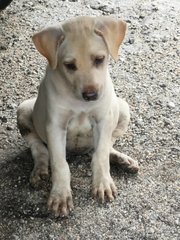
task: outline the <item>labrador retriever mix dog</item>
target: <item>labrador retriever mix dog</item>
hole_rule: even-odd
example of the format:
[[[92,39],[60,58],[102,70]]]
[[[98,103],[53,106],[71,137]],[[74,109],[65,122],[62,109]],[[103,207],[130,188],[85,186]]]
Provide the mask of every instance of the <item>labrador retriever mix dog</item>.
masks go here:
[[[66,160],[66,150],[81,153],[89,149],[93,149],[92,164],[93,179],[92,188],[92,194],[103,202],[105,200],[112,201],[116,194],[117,190],[110,173],[110,161],[118,163],[127,170],[133,172],[137,172],[139,168],[138,163],[126,155],[115,150],[113,147],[115,140],[124,133],[127,129],[130,118],[128,103],[116,96],[108,70],[108,63],[109,53],[115,61],[118,56],[118,49],[124,38],[126,30],[126,23],[120,20],[116,20],[109,17],[90,17],[86,16],[75,18],[64,22],[58,26],[47,28],[33,36],[33,41],[38,51],[48,60],[48,64],[45,76],[40,85],[39,92],[37,98],[24,101],[19,107],[17,114],[18,124],[21,134],[27,141],[30,147],[34,161],[34,168],[31,174],[30,180],[32,184],[36,185],[44,176],[48,175],[48,166],[50,161],[52,180],[52,187],[48,202],[49,209],[57,216],[67,216],[73,208],[72,196],[70,182],[70,172],[68,164]]]

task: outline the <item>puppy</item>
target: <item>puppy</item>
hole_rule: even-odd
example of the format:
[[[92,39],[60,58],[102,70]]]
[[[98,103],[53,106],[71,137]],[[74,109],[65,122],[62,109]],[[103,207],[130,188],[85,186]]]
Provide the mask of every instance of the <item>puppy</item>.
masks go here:
[[[81,153],[89,149],[94,149],[92,160],[92,171],[93,173],[92,194],[103,202],[104,199],[112,201],[117,193],[116,187],[110,174],[110,161],[116,162],[131,172],[137,172],[139,167],[137,162],[124,154],[117,151],[113,148],[114,141],[119,137],[127,130],[130,117],[128,104],[123,100],[116,96],[108,70],[108,63],[109,53],[115,61],[118,56],[118,50],[124,38],[126,30],[126,23],[120,20],[116,20],[109,17],[85,17],[79,17],[64,22],[58,26],[47,28],[33,36],[33,41],[38,51],[48,60],[48,64],[45,76],[40,85],[39,92],[37,98],[24,101],[19,107],[17,113],[18,126],[22,135],[27,141],[30,147],[34,161],[34,168],[31,174],[30,180],[32,184],[37,184],[44,176],[48,175],[48,165],[50,165],[52,176],[52,186],[48,202],[49,209],[57,216],[67,216],[73,208],[73,203],[70,182],[70,172],[68,164],[66,160],[66,150]]]

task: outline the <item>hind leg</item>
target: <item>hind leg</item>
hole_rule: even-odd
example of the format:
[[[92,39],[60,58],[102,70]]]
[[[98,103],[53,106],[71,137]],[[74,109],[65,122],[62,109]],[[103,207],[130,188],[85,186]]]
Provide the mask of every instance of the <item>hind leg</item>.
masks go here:
[[[119,118],[117,126],[113,133],[112,138],[112,144],[114,143],[117,138],[121,136],[127,131],[130,119],[130,116],[129,107],[127,103],[127,102],[122,99],[119,98]],[[134,160],[130,157],[120,152],[119,152],[112,147],[110,153],[110,160],[112,163],[116,163],[120,165],[123,169],[128,171],[134,173],[138,172],[139,169],[138,162]]]
[[[120,98],[118,98],[118,103],[119,105],[117,114],[118,116],[118,122],[116,127],[114,131],[113,130],[112,138],[112,142],[114,143],[116,139],[120,137],[127,131],[130,120],[130,112],[128,103],[124,100]]]
[[[26,135],[26,139],[31,149],[32,156],[34,161],[34,167],[31,173],[30,179],[30,183],[35,187],[39,187],[38,186],[41,182],[41,180],[44,180],[48,179],[48,174],[49,156],[48,151],[46,147],[36,133],[30,133],[27,137]]]
[[[32,99],[24,101],[18,108],[17,115],[17,117],[18,127],[21,133],[21,134],[27,142],[31,150],[32,155],[34,162],[34,167],[30,177],[30,181],[33,186],[38,186],[40,182],[40,180],[44,179],[48,177],[48,173],[49,157],[48,151],[46,147],[40,138],[37,134],[34,128],[32,120],[32,113],[34,105],[36,99]]]

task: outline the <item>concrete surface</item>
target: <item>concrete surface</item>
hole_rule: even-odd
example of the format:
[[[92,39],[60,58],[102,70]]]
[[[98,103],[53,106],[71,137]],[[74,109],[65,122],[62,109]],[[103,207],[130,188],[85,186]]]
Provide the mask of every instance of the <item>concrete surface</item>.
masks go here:
[[[109,1],[73,0],[69,1],[51,0],[14,1],[6,10],[0,13],[0,240],[40,240],[100,239],[168,240],[180,240],[179,211],[180,201],[179,192],[180,188],[179,179],[179,157],[180,123],[179,119],[180,89],[180,0],[154,0],[125,0]],[[26,144],[19,134],[16,125],[16,109],[19,103],[28,98],[36,95],[39,83],[44,73],[46,61],[34,48],[31,39],[33,33],[48,23],[54,23],[78,15],[88,15],[110,15],[122,18],[128,22],[129,28],[126,38],[122,46],[119,61],[110,61],[110,70],[117,94],[127,99],[131,107],[132,118],[128,133],[116,143],[116,148],[138,160],[141,168],[139,174],[134,176],[124,172],[116,166],[112,166],[111,171],[113,177],[118,188],[118,196],[114,202],[101,205],[92,199],[90,194],[91,184],[90,156],[84,156],[68,157],[72,176],[72,185],[75,209],[71,216],[65,219],[55,218],[47,211],[46,204],[51,183],[45,183],[38,191],[30,187],[29,178],[33,166],[31,154]]]

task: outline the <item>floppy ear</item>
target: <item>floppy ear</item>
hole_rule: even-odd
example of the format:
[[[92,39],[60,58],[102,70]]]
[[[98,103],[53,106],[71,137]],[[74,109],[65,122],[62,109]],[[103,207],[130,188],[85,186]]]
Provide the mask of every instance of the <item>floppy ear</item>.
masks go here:
[[[108,48],[109,52],[113,58],[113,59],[117,60],[118,56],[118,51],[119,47],[122,42],[124,38],[127,26],[127,25],[124,21],[120,20],[116,20],[110,17],[97,17],[97,22],[95,27],[95,31],[98,35],[102,36]]]
[[[34,44],[38,51],[45,57],[46,57],[52,69],[55,69],[57,65],[57,49],[58,47],[64,39],[64,36],[62,31],[60,27],[50,27],[45,29],[40,32],[35,34],[32,38]]]

